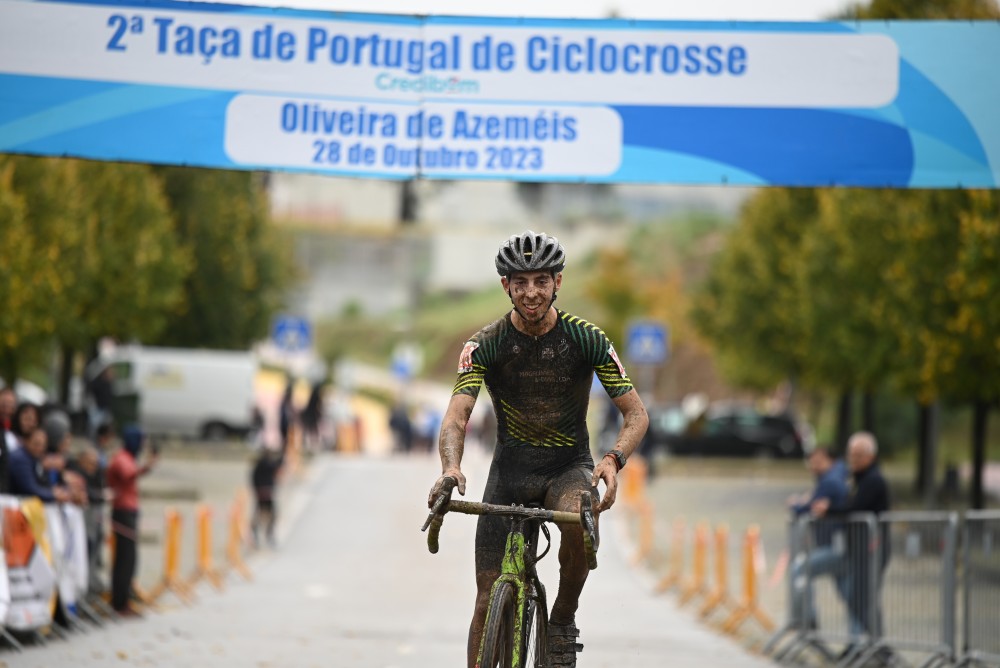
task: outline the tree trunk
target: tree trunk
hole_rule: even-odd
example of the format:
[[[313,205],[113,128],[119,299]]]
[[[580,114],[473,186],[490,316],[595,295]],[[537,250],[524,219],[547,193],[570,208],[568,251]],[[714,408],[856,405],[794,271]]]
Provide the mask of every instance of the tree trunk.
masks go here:
[[[847,443],[853,431],[853,393],[849,390],[844,390],[840,397],[838,407],[835,442],[834,446],[837,453],[845,453]]]
[[[982,400],[978,400],[974,403],[972,444],[973,448],[973,462],[971,492],[971,507],[976,510],[984,508],[985,503],[983,481],[988,414],[990,408],[988,403]]]
[[[870,390],[866,390],[862,398],[862,427],[864,430],[877,435],[875,409],[876,411],[876,402],[874,392]]]
[[[936,401],[928,404],[918,402],[918,447],[915,491],[923,500],[925,507],[932,507],[934,503],[934,494],[937,450],[938,432],[938,405]]]
[[[6,385],[13,386],[18,379],[19,371],[18,359],[16,353],[10,349],[4,349],[0,356],[0,374]]]
[[[73,372],[73,364],[75,355],[75,351],[67,345],[63,345],[60,350],[60,371],[58,381],[58,398],[60,405],[67,409],[69,408],[69,387]]]

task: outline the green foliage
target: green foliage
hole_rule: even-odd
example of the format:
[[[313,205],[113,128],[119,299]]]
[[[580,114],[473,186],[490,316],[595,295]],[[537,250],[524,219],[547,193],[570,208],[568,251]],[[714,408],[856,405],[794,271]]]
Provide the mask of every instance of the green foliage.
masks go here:
[[[79,162],[76,166],[85,213],[72,224],[78,239],[72,250],[72,259],[66,268],[73,279],[70,295],[70,311],[61,320],[58,336],[61,343],[75,349],[88,349],[101,335],[125,340],[148,340],[158,335],[169,322],[171,312],[183,299],[182,282],[190,269],[190,255],[177,243],[173,221],[161,182],[147,165]]]
[[[264,336],[291,276],[290,253],[270,224],[266,193],[259,177],[253,173],[170,167],[158,170],[165,183],[165,191],[175,216],[179,243],[193,262],[184,285],[184,301],[174,313],[170,325],[154,342],[164,345],[242,349]]]
[[[992,19],[1000,17],[1000,11],[995,0],[873,0],[866,6],[857,5],[845,13],[847,17],[861,19],[895,20],[910,19],[924,20],[945,19]]]
[[[756,389],[770,388],[787,377],[797,378],[807,367],[809,350],[805,344],[806,330],[800,314],[802,299],[797,260],[801,257],[804,234],[815,221],[819,209],[815,190],[778,188],[763,191],[749,201],[742,212],[740,223],[729,236],[725,246],[714,262],[708,277],[695,296],[691,317],[696,329],[714,344],[722,371],[733,383]]]

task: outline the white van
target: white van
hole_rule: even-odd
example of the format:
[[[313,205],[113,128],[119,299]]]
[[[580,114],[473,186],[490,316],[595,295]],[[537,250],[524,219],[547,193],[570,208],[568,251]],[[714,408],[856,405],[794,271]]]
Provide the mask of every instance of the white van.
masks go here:
[[[114,395],[119,398],[138,395],[138,421],[147,433],[216,440],[231,435],[245,433],[251,429],[254,406],[254,380],[259,366],[252,352],[165,348],[130,345],[118,347],[88,365],[87,379],[92,379],[110,366],[114,372]]]

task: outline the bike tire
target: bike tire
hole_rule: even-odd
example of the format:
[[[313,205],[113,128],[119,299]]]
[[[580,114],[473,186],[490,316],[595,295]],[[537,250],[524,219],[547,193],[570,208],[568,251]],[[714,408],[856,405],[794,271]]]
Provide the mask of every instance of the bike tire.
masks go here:
[[[502,582],[496,588],[491,597],[483,640],[479,668],[509,668],[513,665],[514,643],[514,629],[516,610],[516,590],[510,582]]]
[[[523,634],[522,664],[528,668],[547,668],[548,654],[547,650],[548,634],[547,608],[544,589],[540,583],[538,583],[539,590],[536,598],[529,599],[526,606],[525,623]]]

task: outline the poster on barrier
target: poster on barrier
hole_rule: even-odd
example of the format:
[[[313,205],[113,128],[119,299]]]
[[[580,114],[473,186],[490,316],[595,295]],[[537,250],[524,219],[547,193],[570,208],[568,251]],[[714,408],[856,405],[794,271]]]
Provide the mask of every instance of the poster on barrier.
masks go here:
[[[82,509],[77,506],[68,504],[48,504],[46,508],[47,525],[51,542],[54,564],[57,575],[58,589],[64,608],[75,613],[75,604],[86,591],[88,572],[85,523]]]
[[[52,623],[52,602],[55,586],[55,574],[50,561],[49,548],[45,533],[45,515],[41,502],[36,499],[23,500],[6,496],[0,498],[0,508],[3,514],[3,540],[6,554],[5,559],[10,597],[10,604],[4,622],[5,627],[21,631],[36,630]]]
[[[11,602],[8,576],[6,562],[6,550],[0,547],[0,628],[3,628],[5,620],[9,611]],[[3,521],[2,513],[0,513],[0,525]]]

